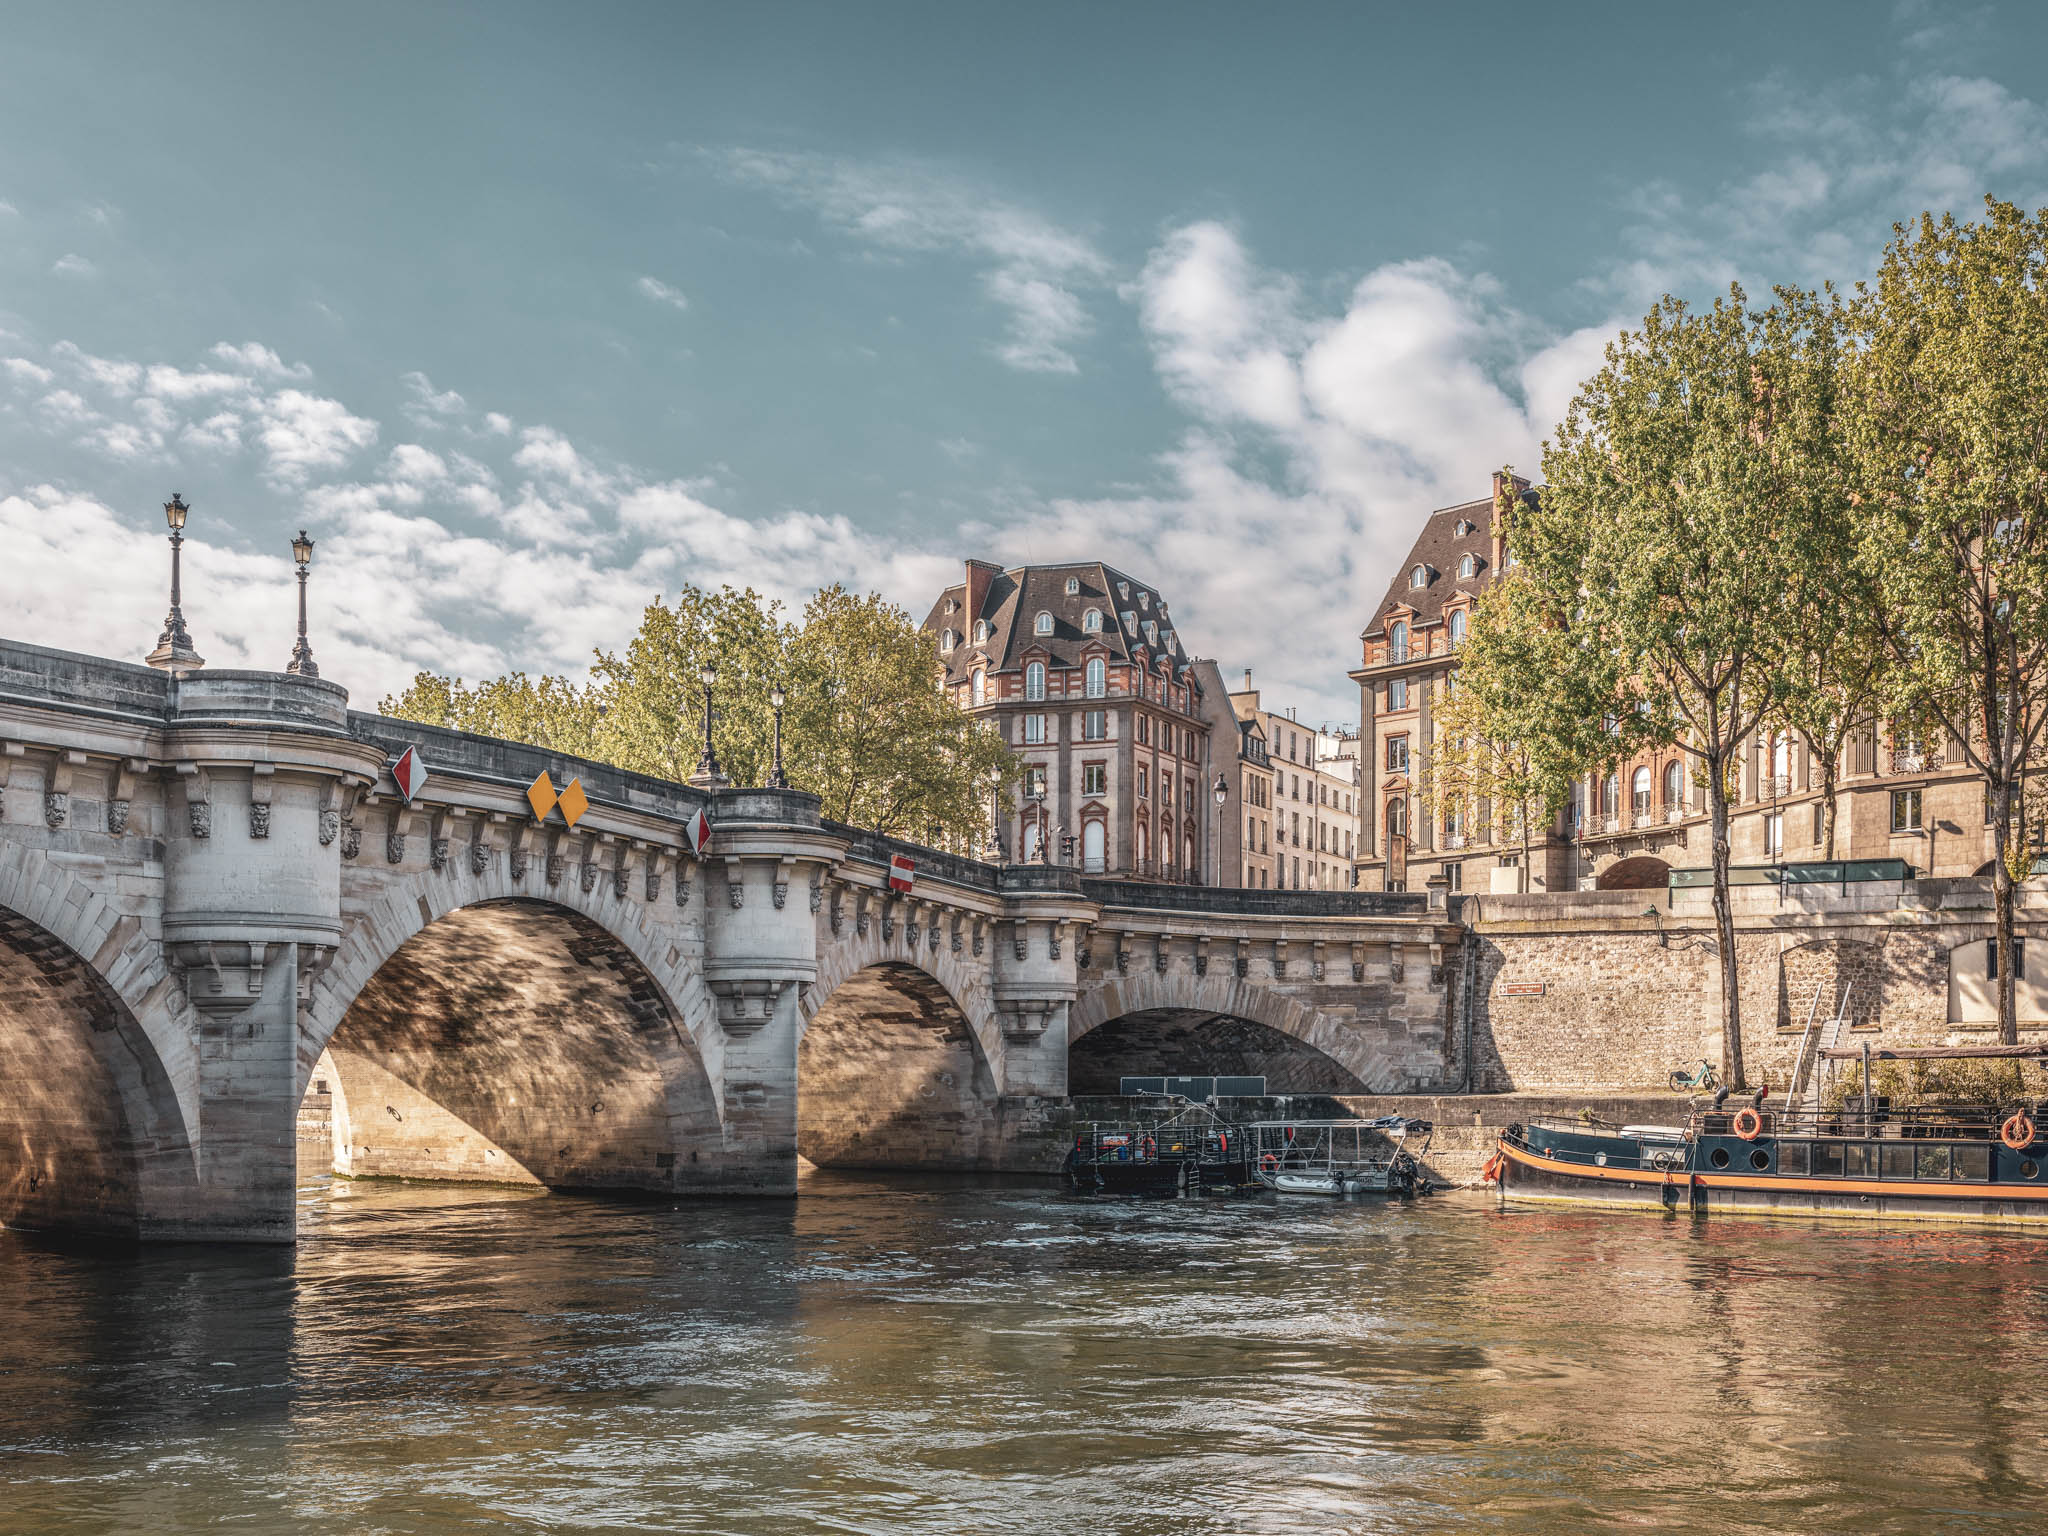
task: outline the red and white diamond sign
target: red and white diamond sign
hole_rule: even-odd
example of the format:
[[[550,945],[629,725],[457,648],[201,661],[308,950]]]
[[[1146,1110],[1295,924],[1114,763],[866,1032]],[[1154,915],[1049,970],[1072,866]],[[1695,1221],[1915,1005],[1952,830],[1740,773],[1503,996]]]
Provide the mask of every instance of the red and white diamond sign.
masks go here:
[[[906,894],[912,891],[914,883],[914,861],[905,855],[898,854],[892,855],[888,882],[891,891]]]
[[[684,829],[692,853],[701,855],[708,845],[711,834],[711,824],[705,812],[700,808],[691,813],[685,820]]]
[[[409,746],[390,764],[390,771],[399,791],[409,805],[430,776],[428,771],[415,747]]]

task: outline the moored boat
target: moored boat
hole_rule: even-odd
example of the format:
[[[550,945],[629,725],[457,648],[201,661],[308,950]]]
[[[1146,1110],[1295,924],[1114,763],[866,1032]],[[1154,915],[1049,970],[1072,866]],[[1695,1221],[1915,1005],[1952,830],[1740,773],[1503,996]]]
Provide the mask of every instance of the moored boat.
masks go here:
[[[1538,1117],[1503,1132],[1485,1170],[1507,1200],[1569,1201],[1693,1212],[1737,1212],[2007,1223],[2048,1223],[2048,1142],[2039,1100],[2003,1105],[1928,1104],[1895,1105],[1871,1092],[1867,1062],[1996,1057],[2040,1059],[2044,1047],[1981,1047],[1829,1052],[1833,1057],[1866,1059],[1862,1093],[1833,1107],[1771,1108],[1761,1102],[1700,1104],[1680,1126],[1610,1125],[1593,1118]]]
[[[1418,1159],[1427,1149],[1433,1128],[1429,1122],[1396,1116],[1366,1120],[1258,1122],[1244,1127],[1246,1147],[1255,1159],[1258,1181],[1275,1192],[1329,1196],[1369,1193],[1403,1196],[1425,1193],[1431,1188]]]

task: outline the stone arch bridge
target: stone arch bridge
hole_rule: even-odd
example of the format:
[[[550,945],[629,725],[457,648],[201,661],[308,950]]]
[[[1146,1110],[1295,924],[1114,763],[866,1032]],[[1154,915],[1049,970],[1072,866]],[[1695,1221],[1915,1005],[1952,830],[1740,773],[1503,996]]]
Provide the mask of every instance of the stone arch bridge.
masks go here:
[[[1421,895],[1252,892],[1086,880],[1063,868],[984,865],[823,821],[815,796],[785,790],[698,790],[509,743],[355,713],[335,683],[256,671],[175,673],[0,641],[0,1223],[215,1241],[293,1239],[298,1113],[311,1094],[329,1108],[340,1171],[685,1194],[793,1194],[800,1154],[827,1165],[1008,1168],[1057,1166],[1048,1136],[1069,1093],[1111,1091],[1119,1071],[1262,1071],[1279,1091],[1423,1091],[1456,1083],[1464,1051],[1460,929]],[[574,826],[534,818],[524,792],[538,774],[582,782],[590,807]],[[415,745],[431,776],[410,804],[397,792],[388,764]],[[715,828],[702,858],[689,854],[683,820],[702,807]],[[913,890],[890,889],[891,856],[915,860]]]

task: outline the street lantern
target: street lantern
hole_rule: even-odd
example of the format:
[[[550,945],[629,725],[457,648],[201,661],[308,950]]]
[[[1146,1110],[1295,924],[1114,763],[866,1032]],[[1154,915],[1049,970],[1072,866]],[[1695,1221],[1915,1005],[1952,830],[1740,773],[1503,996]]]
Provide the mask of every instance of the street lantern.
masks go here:
[[[717,678],[716,667],[708,661],[701,666],[699,676],[703,689],[703,746],[699,764],[690,782],[701,787],[722,787],[729,782],[721,771],[714,752],[712,736],[713,712],[713,691]]]
[[[773,713],[773,764],[767,787],[786,790],[789,786],[784,770],[782,750],[782,721],[787,692],[778,683],[771,691],[770,700]]]
[[[307,582],[314,544],[303,528],[291,542],[298,584],[298,633],[292,656],[286,670],[288,674],[317,678],[320,674],[311,652],[307,634]]]
[[[1044,865],[1049,862],[1048,838],[1044,810],[1047,794],[1045,782],[1042,778],[1033,778],[1027,790],[1027,796],[1034,808],[1033,824],[1036,829],[1037,839],[1033,861]]]
[[[1228,787],[1224,775],[1219,772],[1212,791],[1215,804],[1220,807],[1225,804],[1228,794]]]
[[[172,553],[171,594],[170,608],[156,648],[145,660],[149,666],[167,670],[197,669],[205,664],[197,653],[185,624],[181,607],[181,554],[184,530],[189,511],[180,494],[175,492],[164,506]]]

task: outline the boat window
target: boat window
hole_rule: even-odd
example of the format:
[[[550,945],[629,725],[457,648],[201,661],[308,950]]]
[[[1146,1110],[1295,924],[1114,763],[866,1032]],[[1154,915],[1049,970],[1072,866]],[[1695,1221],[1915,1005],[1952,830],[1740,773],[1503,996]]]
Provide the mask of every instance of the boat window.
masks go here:
[[[1840,1176],[1846,1171],[1843,1144],[1823,1142],[1813,1144],[1812,1173],[1819,1175]]]
[[[1875,1177],[1877,1172],[1877,1147],[1868,1143],[1851,1143],[1845,1145],[1844,1171],[1848,1177]]]
[[[1750,1161],[1752,1168],[1758,1171],[1766,1171],[1770,1168],[1771,1162],[1770,1154],[1767,1149],[1759,1147],[1752,1150],[1750,1154]]]
[[[1957,1179],[1984,1182],[1990,1179],[1990,1147],[1983,1144],[1964,1144],[1953,1147],[1952,1166],[1952,1176]]]
[[[1802,1142],[1781,1143],[1779,1148],[1780,1172],[1791,1174],[1807,1174],[1810,1170],[1809,1156],[1812,1144]]]
[[[2018,1165],[2021,1178],[2030,1180],[2036,1178],[2038,1173],[2038,1165],[2032,1160],[2024,1160]]]
[[[1879,1149],[1882,1176],[1888,1179],[1912,1179],[1915,1175],[1915,1147],[1908,1145],[1888,1145]]]
[[[1714,1168],[1719,1169],[1725,1168],[1729,1165],[1730,1157],[1726,1148],[1716,1147],[1710,1155],[1710,1163]]]
[[[1933,1146],[1923,1146],[1918,1149],[1916,1175],[1919,1179],[1936,1179],[1945,1180],[1949,1178],[1950,1160],[1950,1148],[1945,1145]]]

